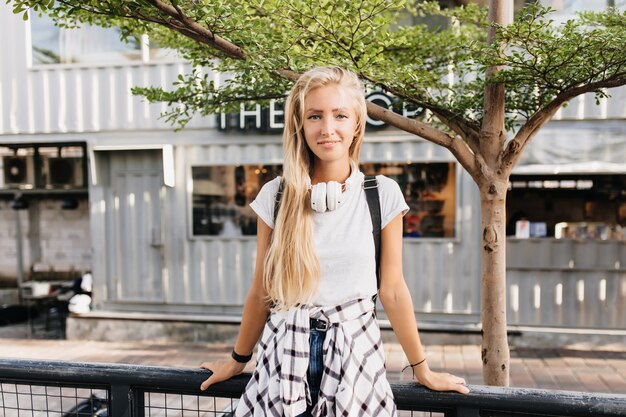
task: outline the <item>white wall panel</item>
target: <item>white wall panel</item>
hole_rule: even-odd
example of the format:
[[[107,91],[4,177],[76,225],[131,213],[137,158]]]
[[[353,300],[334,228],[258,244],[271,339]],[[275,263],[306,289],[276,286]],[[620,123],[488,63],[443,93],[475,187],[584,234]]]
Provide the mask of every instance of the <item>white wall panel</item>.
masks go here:
[[[111,66],[41,65],[34,67],[28,65],[30,54],[27,35],[28,23],[23,22],[20,16],[12,14],[10,8],[0,8],[0,32],[15,41],[4,43],[0,53],[1,68],[0,73],[0,134],[53,133],[95,131],[113,131],[139,129],[170,129],[171,127],[157,118],[167,108],[164,104],[149,105],[140,97],[133,96],[129,90],[134,86],[160,86],[169,89],[179,74],[190,72],[190,66],[184,63],[143,64],[138,63]],[[197,117],[189,123],[189,128],[205,127],[209,125],[207,118]]]
[[[623,266],[626,262],[626,243],[619,241],[584,241],[545,239],[508,239],[507,244],[508,323],[519,325],[579,327],[622,329],[626,327],[626,290],[626,270]]]
[[[119,65],[107,67],[97,67],[62,65],[29,67],[27,24],[18,16],[12,14],[10,8],[1,8],[0,13],[1,33],[10,34],[14,41],[4,43],[0,55],[2,66],[0,74],[1,109],[0,134],[78,132],[87,131],[168,128],[158,117],[166,108],[165,104],[148,105],[141,98],[130,95],[131,86],[158,86],[169,88],[179,74],[190,72],[190,66],[184,63]],[[626,118],[626,87],[609,90],[614,98],[601,100],[601,105],[597,107],[592,93],[572,99],[568,106],[557,114],[557,119],[569,120]],[[365,150],[365,156],[374,152],[370,159],[388,160],[392,158],[389,144],[380,143],[375,149]],[[206,118],[196,117],[188,124],[190,128],[205,127],[213,122]]]

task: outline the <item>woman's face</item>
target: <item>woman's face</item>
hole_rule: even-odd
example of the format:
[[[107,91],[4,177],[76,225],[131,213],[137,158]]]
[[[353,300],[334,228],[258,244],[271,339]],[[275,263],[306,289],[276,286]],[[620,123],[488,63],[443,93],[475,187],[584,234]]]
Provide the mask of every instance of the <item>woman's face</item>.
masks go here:
[[[305,98],[304,103],[304,132],[306,143],[315,156],[316,161],[328,162],[343,161],[349,162],[349,149],[356,135],[357,119],[354,109],[354,100],[346,90],[336,85],[329,85],[311,90]]]

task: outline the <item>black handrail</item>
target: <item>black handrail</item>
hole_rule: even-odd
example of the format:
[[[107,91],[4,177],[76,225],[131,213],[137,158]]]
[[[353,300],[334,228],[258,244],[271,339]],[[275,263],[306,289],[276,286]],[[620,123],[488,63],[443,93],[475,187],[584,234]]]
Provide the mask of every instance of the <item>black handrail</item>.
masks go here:
[[[65,385],[70,386],[95,386],[108,388],[111,393],[111,409],[126,411],[121,413],[115,412],[114,416],[132,415],[133,404],[141,404],[141,399],[131,399],[133,393],[154,392],[230,398],[240,397],[251,374],[244,374],[213,386],[205,392],[199,390],[200,384],[210,375],[210,371],[199,369],[101,363],[90,363],[0,358],[0,382]],[[391,383],[397,407],[401,410],[437,410],[446,411],[458,416],[478,416],[479,410],[484,411],[523,413],[538,415],[577,416],[615,416],[626,417],[626,394],[591,393],[521,388],[470,385],[470,395],[447,392],[434,392],[416,383],[408,381]],[[117,400],[126,404],[115,405]]]

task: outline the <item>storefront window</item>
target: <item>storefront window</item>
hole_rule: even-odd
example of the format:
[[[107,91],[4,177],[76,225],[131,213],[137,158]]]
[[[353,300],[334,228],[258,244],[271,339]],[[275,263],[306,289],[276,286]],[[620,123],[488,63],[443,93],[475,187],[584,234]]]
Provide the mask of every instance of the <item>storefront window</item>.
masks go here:
[[[507,198],[507,235],[523,238],[530,237],[547,237],[604,240],[616,239],[620,240],[625,238],[626,218],[626,175],[596,175],[583,174],[579,175],[512,175]]]
[[[251,235],[256,235],[256,215],[249,205],[254,199],[264,184],[282,173],[282,165],[227,165],[229,166],[192,167],[193,193],[193,204],[192,226],[194,235],[202,235],[232,237]]]
[[[455,236],[456,192],[455,165],[451,163],[399,163],[395,164],[386,163],[384,164],[362,164],[361,168],[365,174],[372,175],[383,174],[395,180],[403,191],[405,199],[411,209],[403,218],[403,237],[445,237],[450,238]]]
[[[230,165],[226,166],[192,167],[193,194],[192,199],[192,228],[194,236],[216,236],[231,237],[256,235],[256,215],[249,206],[264,184],[282,173],[282,165]],[[451,163],[417,163],[413,164],[399,163],[361,163],[361,170],[368,175],[384,174],[398,182],[410,207],[410,212],[403,218],[404,236],[408,238],[431,237],[455,237],[456,194],[455,165]]]

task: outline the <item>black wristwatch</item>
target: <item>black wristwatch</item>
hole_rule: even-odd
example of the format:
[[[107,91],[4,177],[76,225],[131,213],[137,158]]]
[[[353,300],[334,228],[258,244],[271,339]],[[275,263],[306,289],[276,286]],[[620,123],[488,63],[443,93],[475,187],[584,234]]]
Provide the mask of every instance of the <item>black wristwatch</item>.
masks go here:
[[[248,355],[240,355],[236,353],[234,349],[233,348],[231,355],[231,356],[236,362],[241,363],[245,363],[249,362],[252,358],[252,353]]]

